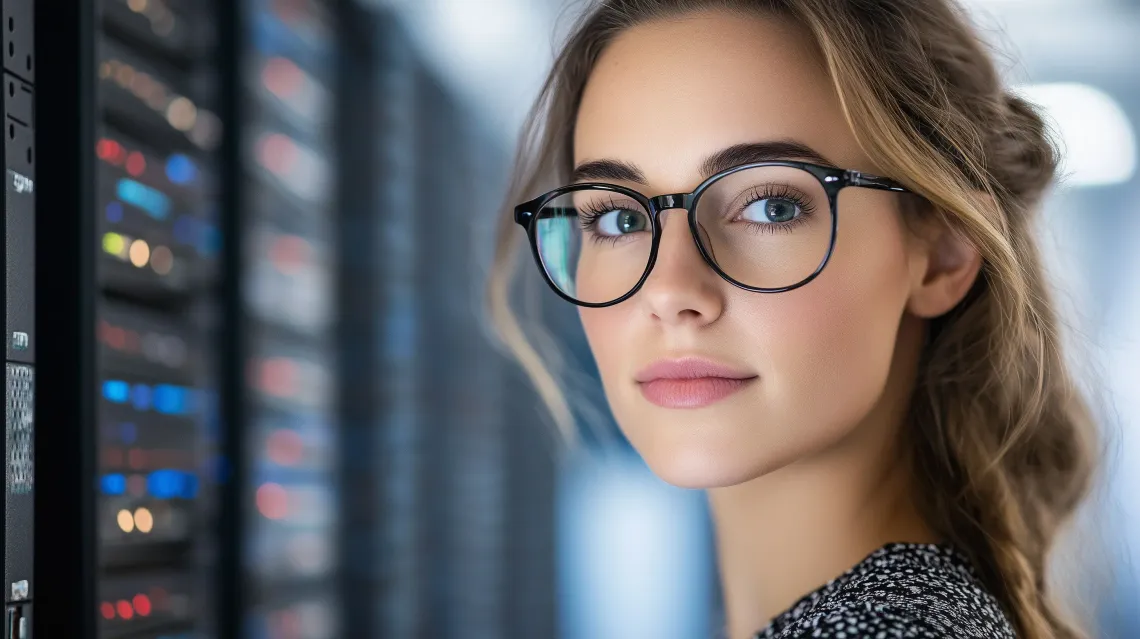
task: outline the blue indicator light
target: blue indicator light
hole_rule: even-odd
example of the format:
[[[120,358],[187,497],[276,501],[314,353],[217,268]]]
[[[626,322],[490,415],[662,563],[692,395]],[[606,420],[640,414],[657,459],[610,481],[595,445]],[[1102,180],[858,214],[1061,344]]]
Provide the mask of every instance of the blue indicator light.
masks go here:
[[[124,212],[121,203],[114,201],[107,204],[105,208],[105,214],[108,221],[114,223],[122,222]]]
[[[190,184],[196,180],[198,172],[196,164],[191,159],[184,155],[180,154],[173,154],[167,160],[165,170],[168,179],[173,183],[181,185]]]
[[[153,496],[160,499],[180,498],[187,499],[193,499],[198,493],[198,479],[196,475],[190,472],[171,469],[153,471],[147,478],[147,490]]]
[[[127,481],[124,475],[120,474],[108,474],[101,477],[100,485],[102,493],[106,495],[121,495],[125,494],[127,486]]]
[[[191,403],[190,391],[184,387],[169,385],[157,385],[154,389],[154,407],[157,412],[165,414],[176,415],[190,413]]]
[[[147,479],[147,488],[149,493],[156,498],[167,499],[179,495],[182,491],[182,475],[179,471],[173,470],[159,470],[151,473]]]
[[[152,396],[151,388],[147,385],[143,384],[135,384],[131,393],[131,400],[133,405],[137,410],[142,411],[148,410],[151,406]]]
[[[197,233],[196,228],[195,219],[188,216],[181,216],[173,223],[173,235],[176,241],[180,244],[191,246],[195,246]]]
[[[120,436],[123,443],[129,445],[134,443],[137,438],[137,428],[135,424],[131,423],[122,423],[120,426]]]
[[[187,499],[193,499],[197,496],[199,483],[197,475],[186,473],[183,476],[183,484],[181,494],[182,498]]]
[[[171,204],[169,198],[161,192],[132,179],[123,178],[118,181],[117,188],[117,195],[120,200],[144,210],[152,217],[161,220],[167,219]]]
[[[221,237],[219,231],[215,226],[208,224],[202,224],[200,228],[198,248],[199,253],[203,256],[210,256],[215,254],[219,251],[221,243]]]
[[[108,380],[103,383],[103,395],[105,399],[113,403],[117,403],[122,404],[128,401],[130,393],[130,386],[125,381],[117,380]]]

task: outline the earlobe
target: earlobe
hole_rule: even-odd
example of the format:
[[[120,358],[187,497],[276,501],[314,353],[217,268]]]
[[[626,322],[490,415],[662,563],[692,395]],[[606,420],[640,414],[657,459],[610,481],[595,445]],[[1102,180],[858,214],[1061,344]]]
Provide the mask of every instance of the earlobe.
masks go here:
[[[930,319],[943,315],[955,307],[967,294],[979,275],[983,259],[978,250],[969,240],[948,226],[939,224],[937,229],[932,229],[930,235],[924,243],[922,265],[915,278],[907,308],[910,313],[921,318]]]

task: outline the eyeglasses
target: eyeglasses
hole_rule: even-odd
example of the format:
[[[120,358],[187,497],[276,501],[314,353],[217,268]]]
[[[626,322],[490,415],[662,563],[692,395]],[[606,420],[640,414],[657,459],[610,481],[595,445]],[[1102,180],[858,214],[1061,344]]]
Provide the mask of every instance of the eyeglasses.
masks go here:
[[[860,187],[897,192],[910,192],[892,180],[853,171],[795,161],[773,161],[745,164],[717,173],[700,184],[693,192],[648,197],[632,189],[605,183],[580,183],[561,187],[515,207],[515,221],[526,229],[536,263],[548,284],[564,299],[582,307],[606,307],[631,298],[646,281],[655,263],[662,235],[661,212],[673,208],[687,209],[689,230],[705,262],[724,279],[742,289],[762,293],[780,293],[803,286],[819,275],[831,257],[836,241],[839,192],[846,187]]]

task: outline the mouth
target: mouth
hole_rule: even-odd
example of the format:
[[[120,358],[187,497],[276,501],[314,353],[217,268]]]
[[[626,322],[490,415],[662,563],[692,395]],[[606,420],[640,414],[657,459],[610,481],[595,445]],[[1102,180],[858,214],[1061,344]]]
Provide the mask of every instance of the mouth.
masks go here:
[[[679,409],[693,409],[708,406],[728,397],[757,381],[759,375],[701,358],[686,358],[659,361],[644,369],[635,376],[639,389],[647,401],[664,408]]]

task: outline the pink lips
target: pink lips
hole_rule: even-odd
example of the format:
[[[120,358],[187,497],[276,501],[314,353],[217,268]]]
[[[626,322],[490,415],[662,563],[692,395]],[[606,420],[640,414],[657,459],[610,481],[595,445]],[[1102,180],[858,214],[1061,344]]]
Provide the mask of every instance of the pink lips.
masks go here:
[[[644,397],[653,404],[667,408],[698,408],[710,405],[729,396],[757,379],[757,375],[700,358],[670,359],[654,363],[637,374],[635,379]]]

